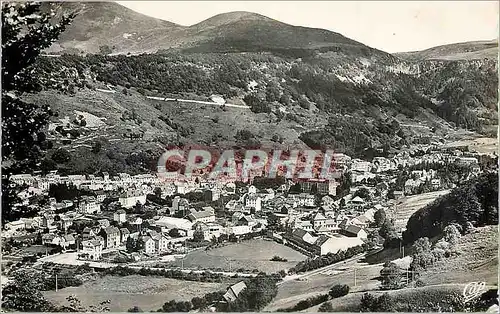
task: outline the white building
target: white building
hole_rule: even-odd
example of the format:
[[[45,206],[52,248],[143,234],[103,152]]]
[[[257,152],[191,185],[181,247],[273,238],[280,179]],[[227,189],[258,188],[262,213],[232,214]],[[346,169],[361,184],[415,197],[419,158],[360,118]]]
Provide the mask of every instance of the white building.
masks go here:
[[[82,250],[79,256],[93,260],[100,260],[102,256],[102,251],[103,247],[102,242],[98,239],[93,239],[89,240],[86,240],[82,241]]]
[[[369,172],[371,169],[372,165],[370,162],[358,159],[354,159],[352,162],[351,169],[353,171],[365,172]]]
[[[164,227],[168,229],[178,229],[184,231],[188,236],[192,235],[192,229],[193,223],[186,219],[180,218],[171,217],[165,216],[163,216],[155,222],[156,225],[160,227]]]
[[[146,194],[138,190],[128,190],[125,192],[121,194],[119,198],[119,203],[125,208],[130,208],[136,206],[137,202],[143,205],[146,203]]]
[[[193,223],[198,222],[202,222],[206,223],[215,221],[215,210],[211,207],[203,207],[201,211],[195,211],[190,214],[189,214],[187,218]]]
[[[123,223],[127,221],[126,216],[126,212],[122,209],[120,209],[115,212],[113,216],[113,220],[119,223]]]
[[[156,246],[155,242],[152,237],[146,236],[144,238],[143,236],[144,246],[144,252],[147,254],[152,254],[156,252]]]
[[[247,208],[254,209],[255,211],[256,212],[261,211],[262,207],[261,206],[262,201],[261,197],[253,193],[251,193],[249,192],[248,194],[244,196],[244,206]]]
[[[89,214],[101,213],[101,204],[97,202],[96,198],[92,196],[83,196],[81,201],[79,203],[78,208],[80,213]]]

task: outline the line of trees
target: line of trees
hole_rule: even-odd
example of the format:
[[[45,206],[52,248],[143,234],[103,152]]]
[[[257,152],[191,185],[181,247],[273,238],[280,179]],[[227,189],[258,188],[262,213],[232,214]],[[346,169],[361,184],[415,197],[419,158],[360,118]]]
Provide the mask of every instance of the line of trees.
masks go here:
[[[102,272],[107,275],[126,276],[136,275],[147,276],[160,276],[166,278],[170,278],[189,281],[210,282],[222,282],[223,274],[214,273],[209,271],[205,271],[201,273],[188,272],[184,272],[180,270],[162,269],[156,269],[146,268],[136,269],[124,266],[117,266],[115,267],[106,269]]]
[[[297,273],[304,272],[320,268],[342,261],[350,258],[356,255],[366,251],[367,247],[366,245],[358,245],[360,246],[351,247],[344,251],[340,251],[336,253],[328,253],[324,255],[318,257],[314,259],[309,259],[300,262],[295,266],[288,271],[292,273]]]
[[[328,294],[322,294],[312,297],[310,297],[305,300],[300,301],[294,306],[287,308],[283,309],[279,309],[278,312],[296,312],[304,310],[319,304],[323,305],[319,308],[319,312],[327,312],[334,311],[330,303],[326,302],[330,299],[338,298],[344,296],[348,294],[350,289],[348,285],[342,284],[338,284],[331,287]]]

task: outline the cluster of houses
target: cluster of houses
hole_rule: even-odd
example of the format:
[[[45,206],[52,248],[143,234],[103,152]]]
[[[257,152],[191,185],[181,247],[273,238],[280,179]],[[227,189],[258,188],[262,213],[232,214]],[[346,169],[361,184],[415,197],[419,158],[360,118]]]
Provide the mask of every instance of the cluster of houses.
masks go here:
[[[279,222],[281,230],[272,237],[309,255],[319,255],[336,252],[362,243],[367,237],[367,229],[373,221],[374,213],[388,204],[387,194],[394,170],[422,163],[443,163],[450,162],[470,166],[474,173],[479,173],[481,160],[484,156],[467,154],[455,151],[443,152],[427,146],[427,153],[410,157],[410,152],[402,152],[392,158],[375,157],[371,162],[351,158],[344,154],[336,154],[336,169],[350,173],[351,187],[342,197],[336,197],[339,180],[313,179],[294,182],[289,181],[277,187],[257,189],[251,182],[238,189],[235,182],[213,180],[203,175],[166,183],[154,174],[131,175],[119,172],[115,177],[103,172],[101,176],[89,175],[74,175],[62,176],[54,172],[45,176],[26,174],[15,175],[10,178],[14,184],[27,187],[19,194],[21,205],[38,208],[38,216],[30,218],[23,218],[5,225],[4,238],[28,231],[42,234],[42,244],[78,250],[81,259],[99,260],[105,252],[116,250],[133,250],[150,256],[175,252],[183,249],[186,241],[214,241],[224,235],[238,237],[263,231],[268,227],[271,216]],[[435,170],[413,170],[402,191],[393,191],[395,199],[406,195],[413,194],[423,182],[429,182],[436,189],[440,188],[441,182]],[[52,197],[45,206],[30,202],[37,195],[47,196],[52,184],[64,184],[86,192],[84,196],[58,202]],[[184,195],[190,192],[202,192],[205,206],[193,206]],[[133,211],[135,207],[155,207],[157,214],[153,217],[145,217]],[[147,195],[154,195],[158,198],[173,197],[171,206],[152,204]],[[382,182],[366,185],[367,180],[374,177],[383,178]],[[215,208],[210,206],[221,199],[226,200]],[[84,228],[74,227],[84,224]]]

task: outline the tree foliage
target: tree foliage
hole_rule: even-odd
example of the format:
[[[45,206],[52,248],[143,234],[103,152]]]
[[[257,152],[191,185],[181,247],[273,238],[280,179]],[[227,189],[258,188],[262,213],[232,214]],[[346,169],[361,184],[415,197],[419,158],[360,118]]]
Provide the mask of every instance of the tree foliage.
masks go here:
[[[384,264],[384,268],[380,271],[381,279],[381,285],[382,289],[398,289],[402,287],[401,282],[401,281],[403,274],[402,270],[395,264],[391,262],[389,263]]]
[[[408,221],[406,230],[403,234],[404,243],[410,243],[421,237],[427,237],[431,238],[440,235],[447,226],[454,223],[460,226],[463,230],[467,229],[469,222],[474,226],[494,225],[498,224],[498,175],[495,171],[494,173],[487,173],[473,179],[454,189],[448,194],[438,199],[412,215]]]
[[[337,284],[330,288],[329,293],[330,297],[332,298],[336,298],[344,296],[348,294],[350,289],[348,285],[344,284]]]
[[[14,274],[13,279],[6,287],[2,289],[2,308],[10,310],[22,311],[23,312],[39,312],[50,311],[54,309],[53,304],[46,300],[41,291],[45,290],[44,288],[44,284],[38,273],[27,271],[19,271]]]
[[[17,200],[15,195],[16,189],[9,180],[10,175],[29,171],[37,168],[44,149],[47,145],[43,130],[47,123],[49,117],[52,113],[50,107],[25,102],[20,98],[26,93],[34,93],[40,91],[42,87],[33,73],[33,66],[43,49],[47,48],[56,40],[73,18],[73,14],[65,16],[56,24],[51,21],[52,17],[51,13],[42,13],[40,9],[41,3],[27,2],[20,3],[10,2],[2,5],[2,222],[13,220],[23,216],[23,211],[14,206]]]

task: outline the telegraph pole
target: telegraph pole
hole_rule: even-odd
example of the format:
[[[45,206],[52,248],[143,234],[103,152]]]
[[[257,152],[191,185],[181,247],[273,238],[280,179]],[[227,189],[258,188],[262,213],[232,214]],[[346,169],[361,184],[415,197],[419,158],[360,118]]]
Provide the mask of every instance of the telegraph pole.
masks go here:
[[[55,290],[57,293],[58,289],[58,282],[57,273],[55,273]]]
[[[410,269],[406,268],[406,284],[408,287],[409,281],[409,277],[408,270]]]
[[[356,288],[357,284],[356,269],[357,268],[354,268],[354,285]]]
[[[186,238],[184,241],[184,254],[181,261],[181,269],[184,269],[184,261],[186,254],[187,249],[186,244]]]

